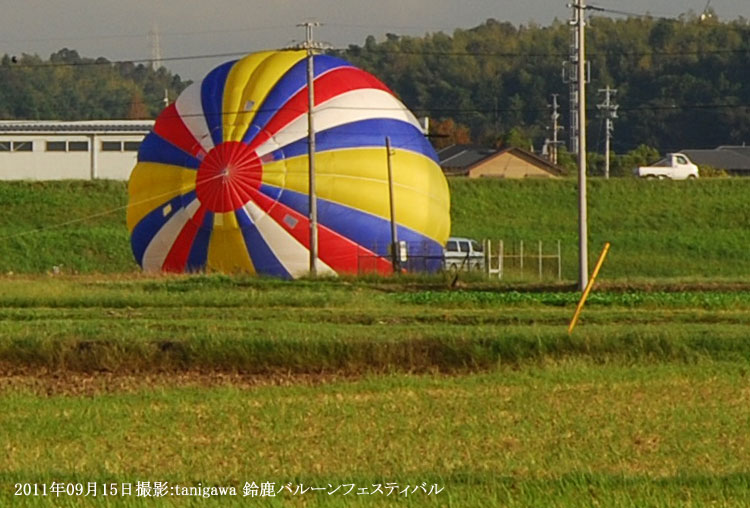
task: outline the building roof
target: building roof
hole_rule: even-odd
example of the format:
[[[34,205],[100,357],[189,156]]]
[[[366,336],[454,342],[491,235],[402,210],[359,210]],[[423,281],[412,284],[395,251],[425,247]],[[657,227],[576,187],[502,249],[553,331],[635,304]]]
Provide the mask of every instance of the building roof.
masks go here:
[[[521,148],[513,147],[498,149],[469,145],[452,145],[437,151],[441,166],[446,174],[453,175],[465,175],[478,165],[506,153],[510,153],[525,160],[546,171],[558,176],[564,173],[560,167],[537,155]]]
[[[442,149],[437,152],[440,162],[440,166],[445,169],[466,170],[470,167],[498,153],[500,150],[472,145],[452,145]]]
[[[689,157],[692,162],[699,165],[708,165],[719,169],[723,169],[729,171],[750,171],[750,148],[740,147],[729,147],[725,146],[714,149],[694,149],[682,150],[681,152]]]
[[[85,121],[32,121],[21,120],[17,121],[8,121],[0,123],[0,134],[13,133],[147,133],[153,128],[154,120],[107,120]]]
[[[750,147],[745,145],[739,146],[728,145],[718,146],[717,150],[726,150],[734,152],[739,154],[750,159]]]

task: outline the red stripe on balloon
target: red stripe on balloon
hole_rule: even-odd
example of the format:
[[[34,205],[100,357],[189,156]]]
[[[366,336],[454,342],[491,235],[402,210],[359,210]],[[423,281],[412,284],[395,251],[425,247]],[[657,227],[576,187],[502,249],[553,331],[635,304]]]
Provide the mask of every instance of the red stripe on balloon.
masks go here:
[[[315,105],[317,106],[337,96],[350,91],[362,89],[378,89],[393,94],[385,85],[371,74],[353,67],[340,67],[319,76],[314,80]],[[254,150],[294,120],[307,113],[308,109],[308,88],[305,86],[285,103],[256,137],[251,141],[250,148]]]
[[[318,224],[318,255],[322,261],[339,273],[350,273],[355,274],[360,271],[360,259],[367,260],[367,271],[388,274],[392,273],[392,266],[391,262],[325,226]],[[308,218],[287,206],[266,196],[257,189],[248,189],[252,194],[253,201],[289,234],[309,250],[310,242],[310,231]]]
[[[176,147],[200,159],[205,156],[205,152],[199,142],[187,127],[177,111],[175,103],[173,103],[163,110],[156,120],[153,130],[156,134]]]
[[[177,238],[173,244],[162,266],[162,271],[180,273],[185,271],[191,248],[197,234],[202,223],[207,210],[206,206],[200,206],[192,218],[189,219],[180,232]]]

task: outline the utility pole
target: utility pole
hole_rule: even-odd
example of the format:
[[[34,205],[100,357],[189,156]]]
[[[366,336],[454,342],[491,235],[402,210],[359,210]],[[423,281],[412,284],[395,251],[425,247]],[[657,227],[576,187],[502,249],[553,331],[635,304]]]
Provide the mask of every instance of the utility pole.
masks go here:
[[[578,195],[579,217],[579,288],[582,292],[588,284],[588,252],[586,176],[586,96],[585,92],[586,84],[585,37],[585,0],[576,0],[573,7],[574,20],[576,29],[577,53],[576,57],[577,69],[577,109],[578,128],[577,133],[578,143]]]
[[[307,50],[307,77],[308,99],[308,164],[309,186],[308,192],[309,202],[309,272],[312,277],[317,276],[318,240],[317,205],[315,177],[315,163],[314,158],[316,149],[315,142],[314,117],[313,113],[314,105],[314,51],[317,47],[313,40],[313,28],[321,24],[317,22],[308,21],[296,26],[306,28],[306,39],[301,48]]]
[[[551,117],[553,126],[552,127],[552,134],[553,136],[551,148],[549,151],[549,156],[550,160],[553,164],[557,164],[558,160],[558,147],[560,143],[558,139],[558,132],[562,130],[562,126],[559,126],[558,121],[561,115],[558,113],[559,105],[557,101],[559,94],[552,94],[552,106],[551,104],[552,112]]]
[[[386,135],[385,139],[387,159],[388,186],[389,194],[390,226],[391,224],[391,250],[393,273],[400,273],[400,251],[397,232],[397,224],[395,214],[394,187],[392,164],[391,158],[392,154],[390,137]]]
[[[610,142],[613,135],[613,120],[617,118],[617,110],[619,106],[612,103],[612,95],[616,94],[617,90],[615,89],[611,89],[608,84],[605,89],[599,89],[598,92],[605,94],[604,102],[596,106],[599,110],[604,112],[605,124],[605,178],[609,180],[610,168]]]

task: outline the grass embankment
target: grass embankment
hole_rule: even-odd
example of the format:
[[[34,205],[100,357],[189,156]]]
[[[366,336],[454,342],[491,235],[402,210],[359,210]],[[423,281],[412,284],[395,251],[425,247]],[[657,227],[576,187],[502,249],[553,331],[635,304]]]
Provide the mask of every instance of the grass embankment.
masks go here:
[[[55,267],[64,272],[103,273],[135,271],[136,265],[132,258],[128,234],[125,224],[125,207],[127,203],[126,183],[110,181],[56,181],[52,182],[0,182],[0,273],[48,273]]]
[[[746,254],[750,241],[750,209],[746,205],[746,196],[750,188],[750,180],[736,179],[703,180],[694,182],[652,181],[624,178],[606,180],[590,178],[588,187],[589,251],[592,266],[604,243],[609,241],[612,245],[603,273],[608,278],[719,277],[746,277],[750,272],[750,257]],[[562,240],[563,278],[573,279],[577,277],[578,214],[577,209],[577,183],[573,180],[550,181],[538,180],[508,181],[451,179],[453,232],[477,238],[505,239],[507,250],[514,245],[517,251],[519,239],[525,241],[527,252],[534,253],[539,240],[544,242],[546,254],[554,252],[557,239]],[[528,258],[529,276],[536,274],[533,258]]]
[[[588,193],[589,206],[590,255],[593,261],[604,242],[612,242],[612,248],[603,275],[609,278],[746,278],[750,271],[750,257],[746,254],[750,239],[750,209],[746,205],[750,179],[721,179],[690,182],[655,182],[632,179],[591,179]],[[136,271],[125,226],[126,185],[120,182],[0,182],[0,238],[0,272],[45,273],[60,265],[63,272],[108,273]],[[558,181],[528,180],[520,181],[451,179],[453,235],[505,240],[507,252],[517,248],[519,240],[526,242],[528,280],[536,277],[535,253],[537,241],[543,240],[545,253],[555,252],[557,239],[562,241],[563,278],[570,280],[577,278],[577,209],[576,182],[570,179]],[[556,265],[547,267],[547,275],[556,275]],[[67,227],[50,227],[70,221],[77,221]]]

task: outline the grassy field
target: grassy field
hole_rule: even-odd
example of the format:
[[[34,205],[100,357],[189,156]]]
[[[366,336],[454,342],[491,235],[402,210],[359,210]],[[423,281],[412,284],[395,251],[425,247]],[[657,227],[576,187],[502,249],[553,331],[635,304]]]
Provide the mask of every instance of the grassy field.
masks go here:
[[[750,190],[750,179],[709,179],[693,182],[655,182],[632,179],[592,180],[589,187],[590,255],[593,261],[605,242],[612,242],[612,247],[604,274],[609,278],[625,279],[670,278],[746,279],[750,271],[750,257],[745,254],[750,241],[750,210],[746,205],[746,196]],[[67,273],[119,273],[136,271],[125,226],[126,186],[120,182],[0,182],[0,273],[46,273],[56,267]],[[577,207],[575,180],[530,181],[450,179],[453,235],[504,240],[509,250],[523,240],[532,251],[543,240],[547,254],[555,250],[557,240],[561,241],[564,280],[577,279]],[[531,269],[526,276],[533,279],[536,272]]]
[[[605,241],[613,242],[611,253],[574,334],[565,331],[579,297],[571,282],[576,273],[576,198],[574,181],[451,181],[454,235],[563,244],[563,281],[538,284],[518,276],[511,282],[487,281],[473,275],[445,275],[286,281],[227,275],[144,276],[133,263],[124,222],[125,185],[117,182],[0,182],[0,485],[0,506],[387,506],[530,507],[750,506],[750,380],[750,262],[746,181],[651,182],[593,179],[589,192],[592,258]],[[167,482],[169,495],[155,499],[135,496],[137,482]],[[53,481],[86,491],[89,481],[98,484],[98,497],[53,495]],[[243,497],[245,483],[273,483],[277,496]],[[104,497],[103,484],[131,484],[132,495]],[[235,487],[236,496],[201,497],[211,487]],[[26,484],[48,489],[47,496],[15,496]],[[194,495],[178,495],[181,487],[196,489]]]
[[[750,392],[745,372],[735,364],[624,366],[571,361],[547,366],[455,377],[393,375],[320,385],[254,386],[159,385],[74,397],[63,395],[42,396],[17,389],[3,394],[0,433],[5,444],[2,479],[4,505],[40,505],[44,500],[11,496],[9,492],[15,483],[106,483],[167,482],[171,485],[236,486],[239,496],[212,499],[219,505],[245,506],[241,488],[247,482],[326,487],[326,491],[295,496],[287,490],[278,494],[275,506],[379,506],[396,504],[422,506],[747,506],[750,496],[747,456],[750,446],[746,423],[750,417]],[[354,485],[372,490],[378,485],[440,486],[442,493],[376,494],[360,497],[326,493],[339,485]],[[103,499],[53,498],[46,501],[53,506],[102,505]],[[156,505],[201,504],[204,500],[171,496]],[[133,497],[120,498],[121,504],[151,506],[153,500]]]
[[[257,504],[274,506],[526,506],[745,506],[750,502],[747,423],[750,419],[749,347],[746,340],[750,311],[750,291],[741,285],[663,289],[612,285],[593,297],[572,337],[565,332],[577,295],[557,287],[515,287],[480,283],[456,290],[440,279],[284,281],[222,276],[165,277],[93,276],[5,276],[0,302],[0,504],[24,506],[241,506]],[[112,498],[13,496],[16,483],[80,483],[108,483],[133,483],[133,496]],[[137,481],[168,482],[169,486],[235,486],[237,497],[170,496],[159,499],[137,498],[134,491]],[[404,495],[327,493],[341,485],[374,490],[377,484],[418,490]],[[277,489],[292,484],[273,498],[242,498],[244,482],[273,482]],[[292,495],[298,485],[326,489]],[[435,496],[418,489],[423,485],[445,489]]]

